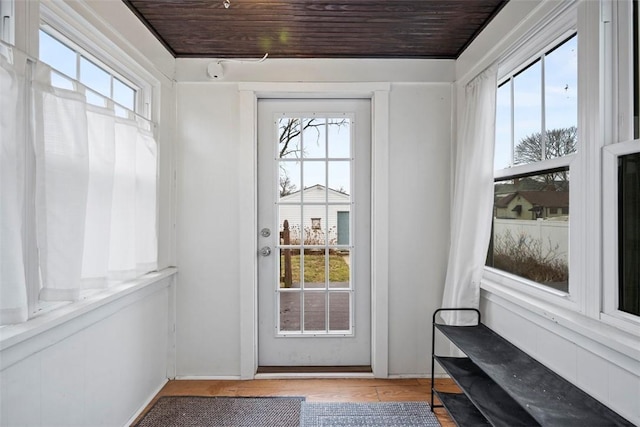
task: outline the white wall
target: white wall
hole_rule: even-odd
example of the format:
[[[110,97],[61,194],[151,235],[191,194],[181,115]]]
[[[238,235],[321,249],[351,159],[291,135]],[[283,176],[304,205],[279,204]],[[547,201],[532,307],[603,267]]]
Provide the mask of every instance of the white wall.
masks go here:
[[[0,368],[0,426],[124,426],[134,415],[159,389],[167,380],[170,323],[169,318],[169,295],[173,278],[166,278],[143,289],[77,316],[28,339],[9,346],[3,343]],[[57,316],[46,315],[44,319]]]
[[[448,243],[450,137],[451,129],[451,91],[452,61],[396,61],[391,70],[387,61],[274,61],[262,72],[259,64],[231,64],[223,82],[203,82],[205,61],[178,60],[176,74],[195,81],[178,82],[178,244],[179,284],[177,288],[177,376],[240,377],[241,340],[240,331],[241,304],[239,287],[243,266],[238,263],[238,253],[255,253],[256,247],[238,247],[239,212],[237,191],[240,180],[236,167],[253,160],[240,158],[239,101],[238,85],[230,79],[235,77],[248,81],[265,81],[269,75],[276,81],[358,81],[365,74],[378,81],[392,81],[390,96],[390,205],[391,220],[397,223],[390,237],[389,341],[389,370],[392,375],[427,375],[428,368],[430,312],[440,304]],[[416,337],[415,330],[426,331]],[[314,63],[312,72],[306,69]]]
[[[394,375],[424,375],[430,372],[431,332],[431,315],[441,305],[449,245],[450,161],[451,86],[442,84],[393,84],[390,98],[391,124],[390,153],[390,187],[389,272],[389,374]]]

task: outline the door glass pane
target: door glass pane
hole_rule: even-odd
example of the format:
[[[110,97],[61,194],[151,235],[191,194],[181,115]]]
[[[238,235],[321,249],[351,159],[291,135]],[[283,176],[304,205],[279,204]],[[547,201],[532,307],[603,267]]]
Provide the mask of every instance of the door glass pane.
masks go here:
[[[301,330],[301,292],[295,291],[289,291],[285,292],[280,292],[279,305],[279,309],[280,331],[287,332],[300,332]]]
[[[350,145],[351,137],[351,120],[348,118],[333,118],[328,120],[327,132],[328,134],[328,158],[351,158],[351,149]]]
[[[305,247],[314,246],[323,246],[327,243],[326,238],[326,205],[304,205],[304,219],[303,223],[304,227],[303,233],[304,237],[304,243]]]
[[[279,205],[279,230],[281,237],[280,241],[282,245],[300,245],[302,241],[301,209],[301,205]]]
[[[549,53],[545,57],[545,121],[547,132],[547,138],[545,146],[545,158],[549,159],[566,155],[576,151],[577,113],[577,35],[573,37]]]
[[[303,119],[303,153],[305,158],[319,158],[321,159],[326,157],[326,119],[322,118],[312,118],[310,119]]]
[[[279,161],[279,193],[280,197],[287,197],[280,202],[301,202],[301,194],[300,189],[302,188],[301,183],[300,162],[296,161]]]
[[[514,77],[513,82],[514,136],[514,164],[526,164],[540,161],[542,157],[541,124],[542,101],[541,90],[541,62],[537,61],[519,74]]]
[[[293,158],[293,159],[301,157],[300,119],[294,118],[285,118],[278,118],[278,158]]]
[[[350,329],[350,292],[329,292],[329,331],[346,331]]]
[[[308,249],[304,251],[303,263],[304,265],[304,288],[307,289],[311,288],[316,289],[321,288],[325,288],[326,268],[326,258],[324,249],[314,250],[316,249]]]
[[[330,229],[330,236],[329,234],[330,244],[334,245],[349,245],[350,241],[350,215],[349,206],[338,206],[336,214],[337,218],[337,222],[335,232],[336,243],[331,243],[333,241],[334,235]]]
[[[326,162],[322,161],[305,161],[303,164],[303,184],[305,189],[316,186],[326,186]],[[310,202],[311,200],[305,192],[304,197],[306,202]],[[308,195],[310,196],[314,196],[320,193],[315,193]],[[324,199],[319,201],[324,202]]]
[[[350,183],[351,179],[350,174],[351,165],[349,161],[330,161],[328,164],[328,187],[332,190],[347,196],[351,194]],[[348,202],[349,198],[345,196],[344,201]]]
[[[280,268],[279,281],[280,279],[279,288],[300,288],[300,249],[280,249]]]
[[[569,171],[563,170],[553,173],[538,175],[532,175],[515,179],[499,181],[495,183],[493,232],[487,261],[487,265],[568,293],[569,258]]]
[[[350,288],[350,250],[330,250],[329,255],[329,288],[333,289],[336,288]]]
[[[312,291],[304,291],[304,331],[326,331],[326,295],[324,292]]]

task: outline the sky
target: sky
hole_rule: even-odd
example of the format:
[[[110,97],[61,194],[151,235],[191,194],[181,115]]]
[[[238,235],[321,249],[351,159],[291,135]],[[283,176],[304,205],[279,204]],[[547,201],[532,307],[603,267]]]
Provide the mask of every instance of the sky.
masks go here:
[[[544,117],[547,130],[577,126],[577,35],[544,56],[544,75],[541,61],[537,61],[513,78],[514,126],[514,147],[523,138],[534,133],[540,133],[543,114],[542,105],[542,84],[544,76]],[[496,142],[494,166],[496,170],[509,167],[512,163],[510,100],[511,81],[498,88],[497,95],[496,128]]]

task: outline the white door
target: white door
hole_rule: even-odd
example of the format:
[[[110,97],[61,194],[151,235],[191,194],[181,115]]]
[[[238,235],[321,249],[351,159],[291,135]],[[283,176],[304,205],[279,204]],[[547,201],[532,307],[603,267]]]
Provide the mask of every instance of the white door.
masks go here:
[[[371,268],[370,264],[371,224],[371,100],[360,99],[338,100],[263,99],[258,101],[258,221],[259,236],[258,289],[258,361],[260,366],[350,366],[371,364]]]

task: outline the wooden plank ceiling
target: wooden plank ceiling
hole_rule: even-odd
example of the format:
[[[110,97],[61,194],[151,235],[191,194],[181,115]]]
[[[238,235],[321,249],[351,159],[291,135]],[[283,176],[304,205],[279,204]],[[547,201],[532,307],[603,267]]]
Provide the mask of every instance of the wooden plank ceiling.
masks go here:
[[[123,0],[175,57],[232,58],[262,58],[266,52],[270,58],[430,58],[455,59],[505,4],[507,0],[230,0],[226,8],[223,0]]]

